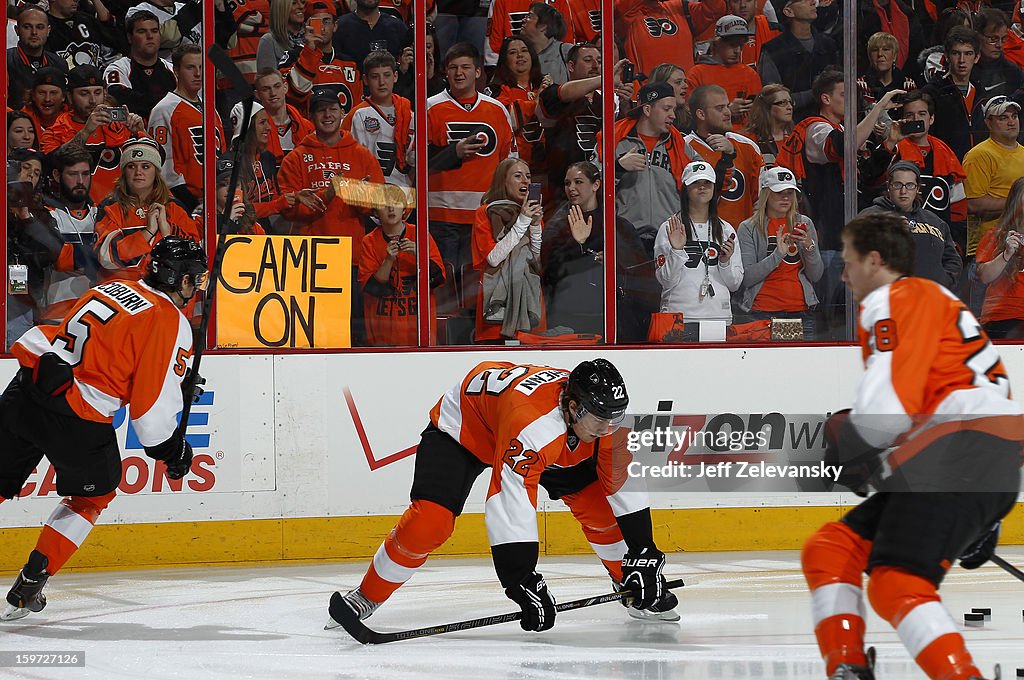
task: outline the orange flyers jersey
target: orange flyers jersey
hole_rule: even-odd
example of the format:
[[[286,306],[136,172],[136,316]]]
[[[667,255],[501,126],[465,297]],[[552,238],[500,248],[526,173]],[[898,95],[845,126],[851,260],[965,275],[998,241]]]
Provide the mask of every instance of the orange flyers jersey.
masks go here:
[[[935,282],[917,277],[905,277],[870,292],[861,302],[858,333],[865,364],[865,371],[850,418],[866,442],[879,447],[890,446],[896,437],[918,437],[927,427],[941,433],[952,422],[959,429],[982,429],[998,435],[1019,438],[1024,432],[1024,419],[1021,408],[1011,397],[1008,377],[999,354],[973,315],[956,296]]]
[[[394,294],[380,297],[364,291],[364,314],[368,344],[372,346],[392,345],[403,346],[417,345],[418,339],[417,312],[418,304],[416,254],[400,251],[392,266],[388,282]],[[375,229],[362,239],[358,263],[358,280],[363,289],[380,267],[386,256],[388,242],[380,229]],[[434,239],[428,235],[430,261],[443,271],[444,265]],[[433,293],[430,297],[430,335],[435,336],[436,306]],[[416,242],[416,226],[406,223],[404,238]]]
[[[601,0],[571,0],[571,7],[572,15],[571,20],[566,16],[567,22],[571,23],[574,34],[577,42],[592,41],[601,31]]]
[[[729,131],[726,135],[735,147],[736,153],[732,168],[727,173],[718,206],[718,213],[721,218],[731,224],[740,224],[752,215],[759,193],[759,179],[765,164],[757,144],[746,137]],[[687,155],[691,158],[702,158],[714,167],[721,158],[721,154],[713,150],[693,132],[685,136]]]
[[[499,362],[483,362],[470,371],[466,378],[446,393],[430,412],[430,419],[434,425],[451,436],[492,470],[485,508],[485,518],[491,545],[538,541],[536,510],[539,479],[544,467],[560,460],[568,463],[567,428],[560,404],[560,395],[570,372],[563,369]],[[594,445],[579,443],[574,453],[577,463],[593,455]]]
[[[694,45],[690,27],[691,21],[694,31],[701,33],[727,13],[724,0],[704,0],[700,2],[690,2],[683,0],[662,3],[656,0],[615,0],[617,18],[627,30],[625,38],[626,56],[635,66],[637,72],[650,73],[654,67],[662,63],[675,63],[688,73],[694,64]],[[683,6],[684,1],[688,4],[689,20]]]
[[[154,107],[149,119],[149,135],[163,147],[166,160],[163,166],[163,176],[169,187],[173,188],[184,184],[192,195],[201,200],[203,195],[204,177],[203,168],[204,160],[204,124],[202,110],[172,91]],[[215,148],[218,156],[223,147],[223,130],[219,114],[215,113]]]
[[[233,0],[227,4],[233,13],[234,24],[237,28],[235,33],[236,43],[227,52],[248,82],[253,84],[257,70],[256,58],[259,41],[263,34],[268,31],[271,13],[269,0]],[[230,89],[230,80],[222,79],[217,82],[218,89]]]
[[[177,426],[176,416],[183,406],[180,384],[192,361],[192,332],[187,320],[166,295],[139,281],[109,281],[86,291],[60,325],[35,327],[25,333],[10,349],[22,366],[34,368],[42,354],[52,351],[73,366],[75,380],[66,395],[69,406],[83,419],[98,422],[112,422],[113,415],[126,403],[130,403],[131,420],[143,446],[159,445],[170,437]]]
[[[301,112],[308,112],[308,100],[313,86],[322,86],[337,94],[343,114],[347,114],[363,97],[362,81],[355,62],[335,58],[333,50],[329,58],[320,50],[305,45],[294,59],[290,53],[281,69],[289,80],[289,89],[286,97],[287,103],[293,105]]]
[[[492,66],[496,64],[498,55],[503,41],[505,37],[519,34],[524,20],[528,13],[534,1],[540,1],[550,5],[560,12],[565,21],[567,32],[561,40],[570,44],[574,42],[573,12],[566,0],[493,0],[490,7],[490,12],[488,20],[488,38],[485,48],[485,56],[486,64]]]
[[[92,154],[94,167],[90,195],[94,203],[100,203],[110,194],[120,173],[121,146],[131,138],[131,134],[126,126],[120,122],[113,122],[97,129],[86,141],[86,148]],[[50,153],[69,141],[84,128],[84,123],[78,123],[72,117],[71,112],[65,112],[41,135],[40,148],[45,153]]]
[[[744,46],[742,56],[740,61],[756,71],[762,48],[765,43],[781,34],[781,32],[772,28],[766,16],[759,14],[754,17],[754,22],[755,34],[750,37]]]
[[[516,145],[520,157],[529,164],[532,159],[535,145],[542,143],[544,136],[544,129],[537,118],[536,111],[539,100],[537,93],[518,86],[506,85],[500,87],[500,92],[489,94],[506,106],[519,126],[515,133]]]
[[[143,206],[126,213],[116,201],[108,200],[100,204],[96,225],[97,241],[96,245],[97,255],[102,268],[100,276],[104,279],[139,279],[142,274],[140,266],[144,257],[162,237],[159,231],[151,241],[146,232],[148,221],[148,210]],[[173,234],[201,243],[203,242],[201,228],[178,202],[171,200],[166,205],[166,215]]]
[[[446,90],[428,99],[428,144],[434,147],[445,147],[471,135],[484,134],[488,143],[475,155],[466,159],[457,167],[431,173],[428,201],[430,219],[461,224],[472,224],[474,213],[490,184],[497,166],[502,159],[516,155],[511,120],[508,111],[499,101],[478,93],[474,102],[464,105],[456,100]]]

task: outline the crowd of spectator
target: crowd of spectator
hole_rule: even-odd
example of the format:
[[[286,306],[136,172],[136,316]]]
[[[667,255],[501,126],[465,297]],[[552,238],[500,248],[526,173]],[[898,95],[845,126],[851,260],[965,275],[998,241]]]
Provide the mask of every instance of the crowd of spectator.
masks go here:
[[[429,2],[425,72],[416,72],[412,0],[214,0],[214,41],[225,47],[257,95],[248,120],[227,79],[217,76],[215,102],[203,102],[203,3],[198,0],[8,0],[8,344],[34,323],[53,322],[86,287],[110,278],[138,277],[151,245],[170,233],[203,240],[207,213],[229,209],[228,230],[253,234],[351,236],[354,345],[416,345],[420,311],[430,314],[430,343],[596,342],[605,328],[605,239],[615,237],[616,330],[620,342],[673,342],[762,336],[779,321],[798,320],[802,339],[848,339],[840,237],[847,193],[855,190],[860,211],[896,211],[910,223],[917,247],[917,273],[950,288],[1000,337],[1019,336],[1024,202],[1024,158],[1018,114],[1024,101],[1024,46],[1019,7],[1009,2],[954,3],[948,0],[857,0],[857,44],[844,44],[842,2],[821,0],[615,0],[613,64],[602,64],[601,0],[440,0]],[[417,246],[429,248],[430,310],[417,309]],[[204,146],[216,146],[217,206],[204,206]],[[426,158],[415,157],[416,91],[426,88]],[[845,49],[857,51],[856,88],[847,91],[841,66]],[[602,196],[609,185],[615,188],[616,221],[606,229]],[[857,177],[846,176],[846,135],[855,136]],[[417,244],[418,219],[428,220],[428,243]],[[613,158],[602,158],[603,135],[612,135]],[[417,187],[417,162],[426,165],[427,187]],[[226,195],[233,170],[241,177],[239,192]],[[613,92],[602,92],[605,67],[612,69]],[[426,215],[415,212],[417,188],[425,194]],[[858,120],[847,125],[847,97]],[[212,114],[214,138],[203,130]],[[609,97],[614,120],[604,119]]]

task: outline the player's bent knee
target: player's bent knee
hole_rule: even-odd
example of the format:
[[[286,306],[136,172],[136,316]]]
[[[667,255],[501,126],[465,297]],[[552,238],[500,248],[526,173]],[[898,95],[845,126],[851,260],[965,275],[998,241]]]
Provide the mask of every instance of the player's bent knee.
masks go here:
[[[431,501],[414,500],[400,524],[397,538],[405,549],[418,554],[429,554],[446,542],[453,532],[455,517],[451,510]]]
[[[116,491],[100,496],[93,497],[71,496],[63,500],[63,504],[94,523],[103,510],[107,508],[109,504],[116,495]]]
[[[867,594],[872,607],[879,616],[895,626],[914,608],[924,603],[940,600],[936,586],[931,580],[898,567],[881,566],[873,569],[870,575]]]
[[[830,522],[823,526],[806,540],[801,551],[801,565],[809,585],[812,590],[826,584],[838,582],[860,584],[867,560],[868,542],[857,534],[848,526],[841,522]]]

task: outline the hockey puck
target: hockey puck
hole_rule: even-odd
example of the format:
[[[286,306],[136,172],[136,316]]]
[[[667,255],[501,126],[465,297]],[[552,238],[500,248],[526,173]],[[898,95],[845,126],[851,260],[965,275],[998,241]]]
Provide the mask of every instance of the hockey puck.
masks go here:
[[[964,621],[965,625],[975,627],[982,627],[984,624],[984,614],[980,613],[964,613]]]
[[[983,615],[985,621],[990,621],[992,612],[991,608],[972,608],[972,613],[979,614]]]

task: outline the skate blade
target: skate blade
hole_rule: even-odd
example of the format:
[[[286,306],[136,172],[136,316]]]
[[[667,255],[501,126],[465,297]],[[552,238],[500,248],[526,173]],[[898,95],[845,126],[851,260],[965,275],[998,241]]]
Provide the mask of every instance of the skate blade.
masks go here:
[[[32,612],[27,608],[17,607],[13,605],[7,604],[6,608],[0,615],[0,620],[5,621],[11,621],[20,619],[25,617]]]
[[[324,625],[324,630],[333,630],[341,627],[342,624],[339,623],[332,618],[329,618],[328,622]]]
[[[652,612],[645,610],[639,610],[631,607],[626,610],[630,617],[640,621],[651,622],[666,622],[664,623],[678,622],[681,618],[679,614],[674,609],[663,612]]]

